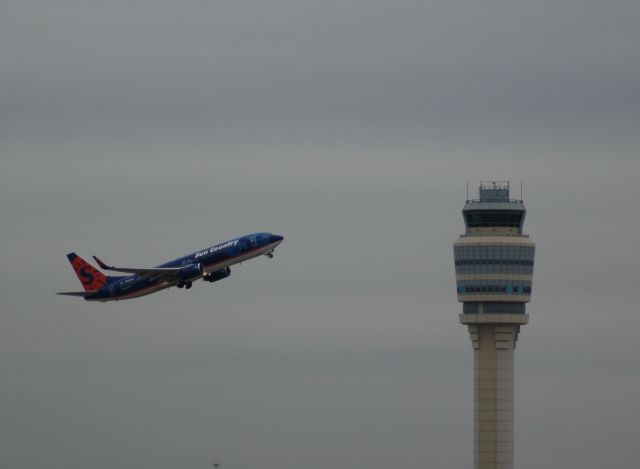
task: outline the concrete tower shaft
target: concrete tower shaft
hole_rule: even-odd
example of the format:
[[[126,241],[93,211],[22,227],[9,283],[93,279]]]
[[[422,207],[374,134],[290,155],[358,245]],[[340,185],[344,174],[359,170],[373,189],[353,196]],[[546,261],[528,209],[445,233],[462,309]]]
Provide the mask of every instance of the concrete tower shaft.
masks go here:
[[[514,469],[514,351],[520,328],[529,321],[524,307],[531,297],[535,244],[521,231],[526,213],[522,200],[509,199],[509,182],[481,182],[478,199],[466,201],[463,213],[466,228],[465,233],[454,244],[454,253],[458,300],[464,304],[460,322],[468,326],[474,352],[474,468],[479,469]]]

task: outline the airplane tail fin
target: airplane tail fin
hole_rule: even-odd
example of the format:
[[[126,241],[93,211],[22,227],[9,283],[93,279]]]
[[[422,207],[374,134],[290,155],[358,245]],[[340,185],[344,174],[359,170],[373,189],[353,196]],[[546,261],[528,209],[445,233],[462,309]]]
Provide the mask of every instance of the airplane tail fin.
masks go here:
[[[85,291],[94,291],[98,290],[108,283],[108,277],[105,275],[74,252],[67,254],[67,257],[84,288]]]

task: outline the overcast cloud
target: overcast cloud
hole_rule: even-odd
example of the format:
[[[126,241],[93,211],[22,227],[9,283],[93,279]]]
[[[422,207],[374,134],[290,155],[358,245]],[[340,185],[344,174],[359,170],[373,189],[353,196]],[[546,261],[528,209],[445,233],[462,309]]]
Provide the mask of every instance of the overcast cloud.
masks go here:
[[[472,351],[466,329],[459,324],[451,244],[464,229],[461,213],[469,180],[472,195],[481,179],[510,179],[517,198],[524,180],[525,230],[538,245],[529,325],[522,329],[516,354],[516,462],[518,468],[628,468],[638,466],[640,363],[636,338],[640,325],[637,296],[639,215],[640,7],[636,2],[557,1],[509,2],[333,0],[325,1],[5,1],[0,6],[0,460],[2,468],[206,468],[218,457],[226,468],[461,468],[472,466]],[[153,265],[248,232],[265,230],[286,236],[274,259],[260,258],[237,267],[229,280],[184,291],[174,289],[124,303],[94,304],[53,294],[80,288],[64,254],[98,255],[115,264]]]

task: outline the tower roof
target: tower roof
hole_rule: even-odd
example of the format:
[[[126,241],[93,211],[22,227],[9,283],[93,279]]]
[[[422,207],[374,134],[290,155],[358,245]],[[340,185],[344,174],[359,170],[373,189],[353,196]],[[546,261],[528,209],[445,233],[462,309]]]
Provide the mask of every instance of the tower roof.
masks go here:
[[[487,228],[508,227],[517,228],[520,234],[526,211],[522,200],[509,198],[510,192],[510,188],[509,181],[481,181],[479,188],[479,198],[467,200],[462,212],[467,229],[478,228]]]

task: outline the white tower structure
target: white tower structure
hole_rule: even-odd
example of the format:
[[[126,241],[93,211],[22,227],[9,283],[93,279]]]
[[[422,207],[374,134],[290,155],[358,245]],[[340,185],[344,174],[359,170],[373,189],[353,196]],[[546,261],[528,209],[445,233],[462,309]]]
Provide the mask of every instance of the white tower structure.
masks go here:
[[[458,300],[464,304],[460,322],[468,326],[474,353],[474,469],[514,469],[514,351],[520,327],[528,322],[524,304],[530,301],[535,249],[535,244],[521,231],[526,212],[522,200],[509,199],[509,181],[480,182],[479,199],[467,200],[463,210],[466,232],[454,244],[454,253]]]

